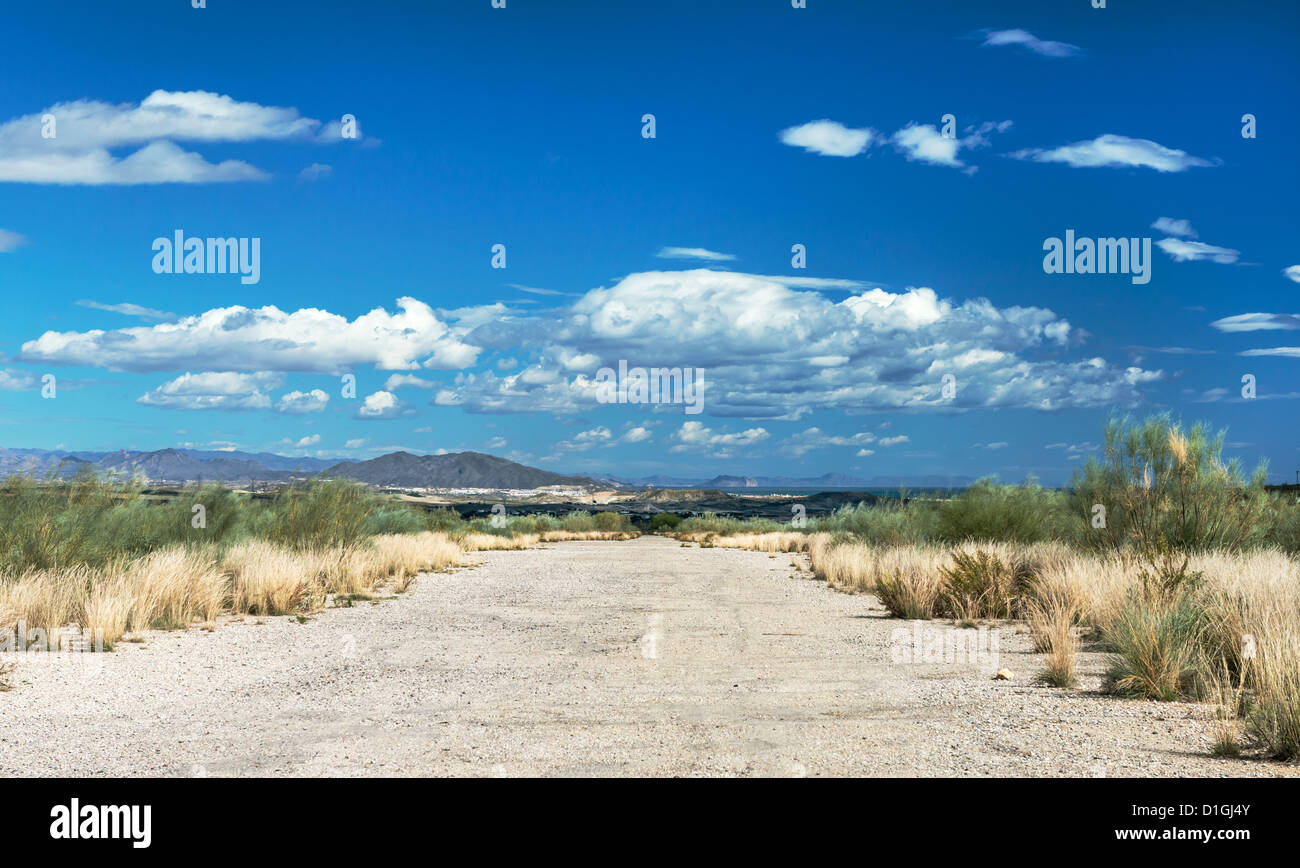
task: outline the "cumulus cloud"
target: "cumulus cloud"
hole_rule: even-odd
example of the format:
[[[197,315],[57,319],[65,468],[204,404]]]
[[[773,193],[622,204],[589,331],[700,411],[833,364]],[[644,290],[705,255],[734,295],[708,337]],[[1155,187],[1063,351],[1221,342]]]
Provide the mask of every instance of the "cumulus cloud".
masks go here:
[[[675,259],[697,259],[709,261],[723,261],[736,260],[736,255],[722,253],[702,248],[676,247],[663,247],[655,255],[660,258]]]
[[[355,413],[356,418],[366,420],[380,420],[391,419],[413,412],[407,405],[390,392],[381,390],[367,396]]]
[[[1239,251],[1212,245],[1197,241],[1191,241],[1175,238],[1166,238],[1156,242],[1157,246],[1177,262],[1192,261],[1211,261],[1222,264],[1231,264],[1236,262],[1240,255]]]
[[[18,233],[8,230],[0,229],[0,253],[11,252],[27,242],[26,237]]]
[[[897,148],[910,160],[918,160],[933,164],[961,167],[966,165],[956,157],[962,143],[956,138],[943,137],[934,125],[910,125],[895,133],[892,140]]]
[[[868,432],[860,432],[847,436],[829,434],[816,427],[811,427],[800,433],[795,434],[785,440],[781,447],[786,453],[799,458],[811,450],[835,446],[848,446],[869,444],[875,441],[875,435]]]
[[[1184,219],[1175,219],[1161,216],[1150,227],[1169,235],[1190,238],[1194,238],[1198,235],[1188,220]]]
[[[1150,140],[1111,134],[1106,134],[1089,141],[1082,141],[1051,149],[1025,149],[1010,154],[1013,158],[1038,162],[1063,163],[1072,167],[1088,167],[1150,168],[1160,172],[1180,172],[1192,167],[1202,167],[1216,165],[1211,161],[1190,155],[1184,151],[1166,147]]]
[[[742,447],[754,445],[768,438],[770,433],[762,427],[751,428],[734,433],[714,430],[697,421],[687,421],[670,437],[675,443],[669,451],[676,453],[712,451],[715,457],[727,457],[731,454],[730,449],[734,447]]]
[[[262,141],[338,141],[338,123],[328,124],[303,116],[294,108],[261,105],[206,91],[172,92],[157,89],[138,104],[116,104],[85,99],[55,104],[39,112],[11,119],[0,125],[0,181],[72,185],[236,182],[266,180],[267,174],[244,160],[230,159],[216,164],[175,144],[179,141],[211,144]],[[53,117],[53,137],[44,137],[47,117]]]
[[[1248,313],[1220,319],[1212,322],[1211,327],[1223,332],[1241,332],[1267,330],[1291,330],[1300,329],[1300,314]]]
[[[1300,265],[1293,265],[1284,269],[1283,272],[1286,277],[1294,282],[1300,282]]]
[[[383,389],[387,391],[395,391],[400,388],[405,387],[414,387],[424,389],[432,389],[438,384],[434,381],[428,380],[415,375],[405,374],[393,374],[386,379]]]
[[[308,392],[298,391],[292,391],[282,395],[275,407],[276,411],[281,413],[298,414],[321,412],[326,409],[329,399],[329,395],[321,389],[314,389]]]
[[[507,441],[504,437],[498,436],[494,436],[486,442],[485,447],[491,449],[498,449],[503,448],[507,445]]]
[[[185,410],[257,410],[271,408],[271,399],[265,392],[280,386],[283,381],[282,375],[272,372],[243,373],[235,372],[215,372],[187,373],[147,392],[136,400],[139,404]]]
[[[619,445],[642,443],[651,439],[652,435],[647,427],[639,426],[630,427],[622,436],[617,436],[608,427],[599,426],[582,432],[572,438],[555,444],[553,448],[556,453],[585,451],[597,447],[613,447]]]
[[[826,156],[851,157],[860,154],[868,148],[877,134],[870,128],[853,129],[835,121],[823,119],[784,129],[780,134],[781,141],[787,145],[804,148],[808,152]]]
[[[1117,368],[1098,358],[1070,361],[1060,358],[1075,341],[1070,324],[1049,310],[1033,307],[997,308],[985,299],[953,301],[924,286],[896,293],[872,288],[835,302],[818,293],[797,291],[778,278],[699,269],[631,274],[611,287],[592,290],[566,310],[475,330],[466,339],[502,346],[525,346],[534,350],[534,362],[511,374],[462,373],[435,397],[436,404],[487,413],[526,412],[580,413],[597,406],[594,373],[598,366],[616,367],[620,358],[632,366],[698,367],[706,370],[705,412],[717,416],[794,419],[815,410],[836,409],[854,413],[889,409],[942,410],[1013,406],[1045,409],[1136,403],[1140,386],[1159,378],[1161,372]],[[952,401],[941,396],[943,374],[956,376],[959,388]],[[575,370],[570,361],[581,356],[589,365]],[[681,412],[681,405],[657,405],[664,412]]]
[[[1074,56],[1080,53],[1082,49],[1077,46],[1063,42],[1040,39],[1027,31],[1019,28],[1004,30],[986,30],[983,46],[1021,46],[1034,53],[1048,57],[1060,58]]]
[[[252,309],[240,306],[222,307],[154,326],[80,332],[49,332],[22,345],[20,359],[38,362],[102,367],[114,370],[138,372],[181,370],[201,365],[222,370],[268,370],[336,373],[356,365],[367,364],[386,370],[465,367],[474,364],[479,350],[461,340],[458,329],[441,320],[427,304],[406,296],[397,300],[398,314],[378,308],[351,320],[313,307],[287,313],[274,306]]]
[[[24,391],[36,388],[39,384],[39,380],[32,372],[12,369],[0,369],[0,391]]]
[[[592,429],[581,432],[571,439],[557,443],[554,447],[559,451],[585,451],[597,446],[610,445],[615,437],[609,428],[601,426]]]
[[[369,438],[354,438],[346,441],[345,446],[346,449],[355,449],[363,447],[369,444]]]

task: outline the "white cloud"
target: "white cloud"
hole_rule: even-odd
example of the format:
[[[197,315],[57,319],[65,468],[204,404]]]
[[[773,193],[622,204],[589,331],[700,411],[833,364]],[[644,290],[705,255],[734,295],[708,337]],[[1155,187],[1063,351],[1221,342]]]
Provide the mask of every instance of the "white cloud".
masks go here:
[[[356,417],[360,419],[372,420],[391,419],[411,412],[409,408],[393,394],[387,391],[377,391],[367,396],[356,412]]]
[[[1032,52],[1043,56],[1059,58],[1074,56],[1081,52],[1080,47],[1067,43],[1040,39],[1024,29],[1010,29],[1006,30],[985,30],[986,37],[983,46],[998,46],[1015,45],[1022,46]]]
[[[956,157],[961,146],[960,139],[943,137],[934,125],[918,125],[914,124],[896,132],[892,140],[898,149],[905,154],[908,160],[917,160],[933,164],[961,167],[966,165]]]
[[[282,141],[338,141],[337,122],[328,124],[300,115],[295,108],[264,106],[205,91],[175,92],[156,90],[139,104],[115,104],[85,99],[53,105],[39,112],[0,123],[0,181],[52,184],[115,184],[202,183],[264,180],[268,175],[245,161],[232,159],[213,164],[197,153],[185,151],[174,142],[237,143],[267,140]],[[55,117],[55,137],[43,138],[44,115]]]
[[[485,444],[486,448],[493,449],[498,449],[503,448],[507,445],[507,441],[504,437],[496,436],[489,439]]]
[[[816,427],[810,427],[803,432],[793,435],[783,442],[782,449],[789,454],[798,457],[803,455],[812,450],[834,446],[848,446],[869,444],[875,441],[875,435],[867,432],[859,432],[849,436],[831,435]]]
[[[1184,219],[1175,219],[1161,216],[1150,227],[1169,235],[1190,238],[1194,238],[1198,235],[1188,220]]]
[[[1289,279],[1295,282],[1300,282],[1300,265],[1292,265],[1283,270],[1284,275]]]
[[[437,385],[436,382],[419,377],[415,375],[405,374],[393,374],[388,377],[384,384],[384,390],[389,391],[395,391],[400,388],[409,386],[424,389],[431,389]]]
[[[602,425],[592,429],[581,432],[571,439],[557,443],[554,448],[558,451],[585,451],[594,447],[612,444],[614,438],[610,429]]]
[[[345,449],[357,449],[366,446],[370,442],[369,438],[353,438],[355,439],[350,439],[345,442]]]
[[[254,309],[238,306],[212,309],[196,316],[185,316],[176,322],[106,331],[48,332],[22,346],[20,358],[30,361],[92,366],[134,372],[181,370],[201,365],[224,370],[271,370],[335,373],[363,363],[382,369],[455,368],[473,365],[479,350],[461,340],[462,328],[453,329],[422,302],[408,297],[397,299],[397,315],[378,308],[353,320],[312,307],[288,313],[272,306]]]
[[[655,255],[660,258],[675,259],[697,259],[711,261],[723,261],[736,260],[736,255],[721,253],[703,248],[675,247],[663,247]]]
[[[875,450],[865,449],[860,449],[855,453],[856,457],[868,457],[875,454]]]
[[[245,373],[231,372],[207,372],[194,374],[188,372],[147,392],[136,400],[139,404],[185,410],[254,410],[271,408],[271,400],[265,391],[281,386],[283,378],[280,374],[272,372]]]
[[[879,439],[879,444],[881,447],[885,447],[902,444],[910,442],[910,438],[906,435],[899,435],[895,436],[887,437]]]
[[[1063,163],[1072,167],[1111,167],[1150,168],[1160,172],[1180,172],[1192,167],[1215,165],[1210,161],[1192,156],[1181,150],[1168,148],[1153,141],[1111,134],[1106,134],[1089,141],[1082,141],[1052,149],[1025,149],[1011,154],[1012,158],[1044,162]]]
[[[651,439],[652,433],[646,428],[639,425],[628,430],[621,439],[625,443],[638,443],[647,441]]]
[[[301,448],[318,444],[321,440],[321,436],[318,434],[312,434],[314,435],[305,436],[299,439],[294,445],[299,448]]]
[[[27,243],[26,237],[18,233],[8,230],[0,229],[0,253],[10,252]]]
[[[1241,332],[1267,330],[1291,330],[1300,329],[1300,314],[1245,313],[1220,319],[1212,322],[1211,327],[1223,332]]]
[[[14,369],[0,369],[0,390],[7,391],[24,391],[36,388],[40,380],[30,372]]]
[[[1156,242],[1158,247],[1178,262],[1207,260],[1222,264],[1231,264],[1236,262],[1240,255],[1239,251],[1212,245],[1197,241],[1190,241],[1173,238],[1166,238]]]
[[[823,119],[788,128],[780,132],[780,139],[784,144],[797,147],[802,147],[808,152],[826,156],[849,157],[856,156],[867,149],[877,134],[869,128],[855,129],[849,128],[838,122]]]
[[[315,181],[328,176],[332,173],[333,169],[330,165],[314,162],[301,171],[299,177],[304,180],[309,181]]]
[[[171,313],[146,307],[132,303],[106,304],[88,300],[80,300],[75,303],[83,307],[117,313],[156,322],[174,322],[180,318],[178,315]]]
[[[276,412],[292,414],[303,414],[323,411],[327,406],[329,399],[329,395],[321,389],[314,389],[309,392],[293,391],[283,394],[275,406]]]
[[[965,137],[946,137],[933,125],[910,124],[893,135],[891,140],[898,151],[910,161],[916,161],[962,169],[969,175],[977,170],[967,165],[957,156],[961,150],[970,150],[990,145],[988,134],[995,131],[1002,132],[1011,127],[1012,121],[984,122],[979,127],[967,126]]]
[[[674,453],[685,452],[696,452],[710,450],[720,450],[714,454],[719,457],[724,457],[729,454],[728,449],[732,447],[753,445],[769,438],[769,432],[761,426],[734,433],[724,432],[717,432],[697,421],[689,421],[683,423],[680,429],[670,437],[677,443],[669,450]]]
[[[705,412],[715,416],[790,419],[824,408],[859,413],[889,409],[942,410],[1012,406],[1041,409],[1134,404],[1139,398],[1138,386],[1162,376],[1159,372],[1117,368],[1096,357],[1071,362],[1061,357],[1073,343],[1071,325],[1049,310],[1033,307],[996,307],[984,299],[953,301],[924,286],[895,293],[873,288],[834,302],[819,293],[794,290],[780,278],[700,269],[631,274],[611,287],[592,290],[566,310],[477,329],[471,336],[497,347],[533,349],[533,363],[511,374],[463,373],[436,395],[435,403],[485,413],[528,412],[581,413],[597,406],[593,367],[571,375],[565,361],[579,355],[596,357],[601,365],[679,365],[706,370]],[[961,384],[952,402],[941,397],[941,379],[950,372]],[[680,412],[680,407],[660,405],[665,412]]]
[[[1276,347],[1272,348],[1264,348],[1247,350],[1239,353],[1239,355],[1253,357],[1266,356],[1300,358],[1300,347]]]

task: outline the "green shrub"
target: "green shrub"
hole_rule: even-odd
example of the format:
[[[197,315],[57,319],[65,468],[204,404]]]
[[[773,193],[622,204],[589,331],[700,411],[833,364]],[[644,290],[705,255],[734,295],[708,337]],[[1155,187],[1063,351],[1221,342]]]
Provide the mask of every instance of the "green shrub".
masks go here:
[[[661,512],[654,515],[651,519],[649,528],[652,533],[675,530],[682,522],[682,517],[674,513],[668,512]]]
[[[1068,498],[1064,493],[1043,488],[1031,479],[1019,485],[1000,485],[988,478],[978,481],[956,497],[942,504],[939,510],[938,535],[941,539],[956,542],[968,539],[1027,543],[1067,538],[1077,531],[1078,522],[1070,517]]]
[[[1016,575],[1012,568],[994,554],[981,550],[971,553],[955,549],[951,554],[952,566],[939,568],[944,581],[940,599],[941,611],[948,616],[967,623],[983,618],[1000,619],[1010,618],[1017,593]]]

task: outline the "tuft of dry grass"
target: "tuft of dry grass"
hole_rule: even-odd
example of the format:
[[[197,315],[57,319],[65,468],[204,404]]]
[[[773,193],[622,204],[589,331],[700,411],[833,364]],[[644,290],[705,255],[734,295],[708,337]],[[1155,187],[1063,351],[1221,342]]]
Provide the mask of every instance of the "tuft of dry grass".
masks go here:
[[[1056,584],[1040,580],[1031,599],[1025,607],[1026,615],[1036,649],[1045,656],[1045,668],[1039,677],[1041,681],[1063,689],[1077,685],[1076,662],[1078,647],[1075,626],[1082,614],[1082,609],[1074,588],[1066,584]]]
[[[460,542],[465,551],[514,550],[522,550],[531,548],[539,542],[540,538],[537,534],[526,534],[509,537],[482,533],[472,532],[464,535]]]
[[[75,567],[28,571],[16,577],[0,578],[0,610],[11,614],[11,619],[3,626],[14,627],[19,620],[26,623],[28,630],[41,629],[49,635],[80,619],[88,591],[97,575],[87,566]]]
[[[317,572],[311,556],[261,540],[241,542],[229,549],[223,558],[223,564],[231,573],[231,606],[236,613],[269,615],[288,614],[301,608],[308,600],[309,591],[316,585]]]
[[[599,530],[585,531],[549,530],[540,533],[540,540],[544,542],[573,541],[624,541],[638,538],[640,534],[635,531],[609,531]]]
[[[126,629],[134,630],[154,627],[167,629],[187,626],[195,620],[212,621],[227,606],[228,582],[212,555],[205,550],[175,546],[152,552],[129,562],[115,575],[110,574],[103,598],[104,604],[111,608],[110,599],[126,596],[131,601]]]

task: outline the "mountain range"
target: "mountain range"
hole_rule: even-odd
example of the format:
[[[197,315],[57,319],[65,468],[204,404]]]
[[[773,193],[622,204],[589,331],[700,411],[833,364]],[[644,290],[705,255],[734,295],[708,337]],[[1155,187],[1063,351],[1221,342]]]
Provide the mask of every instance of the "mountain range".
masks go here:
[[[0,477],[16,473],[50,474],[71,477],[84,468],[125,478],[140,473],[153,482],[215,481],[237,483],[285,481],[323,473],[389,488],[463,488],[530,489],[548,486],[592,488],[600,485],[639,488],[680,488],[722,490],[767,489],[888,489],[901,487],[962,488],[972,483],[972,478],[930,475],[917,477],[877,476],[867,478],[831,473],[813,477],[719,475],[708,479],[659,475],[632,479],[610,475],[574,476],[547,471],[483,453],[465,452],[428,455],[394,452],[361,462],[281,455],[265,452],[217,451],[168,448],[154,451],[99,452],[0,448]]]
[[[834,473],[829,473],[814,477],[764,476],[751,477],[747,476],[721,475],[710,478],[689,478],[660,475],[636,478],[601,475],[593,477],[600,481],[621,486],[667,488],[718,489],[726,490],[751,488],[762,489],[889,489],[903,487],[932,488],[965,488],[975,481],[972,477],[962,476],[927,475],[911,477],[879,475],[867,478]]]

